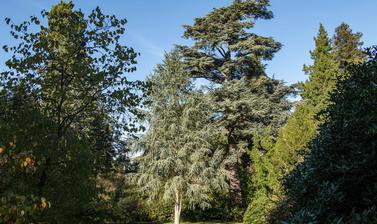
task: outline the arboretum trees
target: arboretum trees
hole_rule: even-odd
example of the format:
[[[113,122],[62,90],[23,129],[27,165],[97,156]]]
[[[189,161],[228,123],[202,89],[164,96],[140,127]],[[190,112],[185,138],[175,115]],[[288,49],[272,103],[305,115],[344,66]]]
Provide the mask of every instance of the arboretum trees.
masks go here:
[[[368,125],[360,123],[369,113],[373,114],[373,107],[367,104],[368,98],[375,94],[373,88],[369,88],[367,83],[373,83],[375,66],[375,51],[370,52],[370,59],[365,63],[366,55],[361,49],[361,33],[353,33],[347,24],[343,23],[335,30],[333,41],[333,51],[334,59],[338,66],[338,71],[333,82],[327,82],[333,86],[326,96],[321,96],[326,100],[314,118],[319,126],[318,136],[312,136],[312,140],[306,141],[307,154],[304,161],[296,167],[290,166],[295,169],[289,174],[284,184],[286,195],[285,203],[280,206],[280,219],[287,219],[288,223],[316,222],[325,223],[371,223],[375,222],[374,200],[370,197],[367,204],[359,205],[354,205],[354,198],[375,191],[371,189],[360,189],[355,187],[350,183],[357,183],[366,186],[361,181],[353,179],[360,173],[355,175],[353,171],[367,169],[366,173],[375,173],[374,167],[369,167],[367,163],[355,161],[367,161],[366,157],[373,157],[374,151],[360,152],[358,144],[374,144],[355,133],[359,130],[369,129]],[[368,108],[368,112],[364,112],[356,115],[355,111],[359,111]],[[354,153],[366,156],[365,159],[358,158]],[[288,204],[293,207],[289,210],[285,210]],[[364,137],[368,136],[371,132],[365,132]],[[368,180],[373,181],[373,174]],[[357,201],[365,201],[358,197]],[[351,122],[356,126],[350,127]],[[341,204],[346,205],[344,210]],[[334,174],[332,177],[327,172]],[[354,190],[358,192],[350,192]]]
[[[310,54],[314,64],[303,66],[309,80],[290,87],[283,82],[269,77],[265,72],[265,64],[282,46],[271,37],[261,36],[252,32],[258,19],[269,19],[273,17],[268,0],[234,0],[230,5],[213,10],[204,17],[196,18],[194,24],[185,26],[184,37],[193,41],[191,46],[180,46],[168,53],[146,82],[130,81],[127,74],[135,70],[137,52],[122,43],[126,20],[103,14],[98,7],[86,16],[71,3],[62,1],[47,11],[42,12],[42,18],[33,17],[17,26],[8,17],[5,22],[10,26],[15,45],[2,47],[11,56],[6,62],[7,69],[0,76],[0,223],[132,223],[164,213],[165,222],[172,215],[176,224],[180,222],[182,211],[195,213],[196,217],[240,220],[242,215],[244,223],[376,223],[376,119],[376,71],[377,65],[376,48],[366,53],[362,50],[361,33],[354,33],[345,22],[336,28],[332,39],[321,23],[314,47]],[[216,217],[197,210],[212,207],[221,207]],[[302,99],[294,105],[286,98],[297,91]],[[133,148],[142,153],[131,160],[127,153]],[[205,79],[209,84],[200,88],[195,84],[198,79]]]
[[[258,199],[252,201],[244,217],[244,221],[250,223],[261,223],[272,222],[273,219],[277,219],[286,212],[285,196],[281,184],[282,179],[294,169],[296,165],[303,161],[303,155],[307,152],[309,142],[315,138],[318,132],[317,127],[326,120],[326,113],[320,113],[331,104],[329,99],[330,95],[336,88],[336,83],[347,76],[345,68],[349,65],[362,62],[364,54],[360,47],[362,43],[360,41],[361,34],[358,33],[354,34],[347,24],[343,23],[336,28],[335,37],[331,40],[322,24],[320,26],[318,34],[315,38],[315,49],[310,53],[313,60],[313,65],[308,66],[304,66],[304,71],[308,76],[308,80],[297,85],[302,100],[297,104],[293,113],[288,119],[287,123],[284,127],[280,129],[276,144],[263,149],[268,152],[263,159],[251,159],[255,165],[267,168],[262,179],[252,177],[252,181],[264,185],[256,192],[265,192],[263,203],[257,204]],[[348,51],[353,52],[351,57]],[[278,204],[279,208],[275,208]]]
[[[317,126],[324,118],[318,118],[314,116],[329,105],[329,94],[335,87],[337,76],[339,76],[339,67],[335,59],[333,51],[332,43],[323,25],[321,23],[317,37],[315,39],[315,49],[311,53],[311,57],[313,60],[313,65],[308,66],[304,66],[304,71],[308,76],[308,80],[299,84],[301,101],[296,107],[295,111],[289,119],[285,127],[281,129],[279,135],[276,146],[276,156],[280,161],[279,168],[284,172],[280,175],[286,175],[296,164],[296,163],[301,161],[299,150],[305,150],[309,141],[314,138],[317,132]]]
[[[219,85],[211,91],[211,104],[214,108],[216,115],[213,122],[218,132],[226,138],[222,146],[229,158],[227,166],[229,174],[230,195],[233,207],[245,207],[245,189],[246,181],[241,178],[241,170],[247,169],[248,165],[242,158],[247,149],[251,145],[253,133],[261,132],[263,128],[270,126],[276,127],[284,121],[284,114],[291,108],[286,98],[291,91],[280,82],[271,79],[265,74],[262,60],[270,60],[282,45],[270,37],[265,37],[249,32],[254,27],[256,19],[272,19],[272,12],[267,9],[269,2],[262,0],[255,1],[248,0],[244,1],[235,1],[229,6],[215,9],[206,16],[201,18],[196,18],[194,25],[185,27],[184,37],[194,40],[194,45],[190,47],[186,46],[179,47],[184,56],[185,66],[192,78],[203,78]]]
[[[151,84],[151,92],[147,100],[151,102],[148,117],[149,129],[140,143],[144,153],[139,162],[139,174],[137,174],[137,186],[147,195],[150,200],[161,200],[174,206],[174,223],[179,224],[181,211],[185,206],[192,207],[197,205],[202,208],[209,207],[210,193],[226,189],[226,173],[222,167],[224,152],[213,147],[212,141],[214,132],[209,124],[211,114],[203,92],[195,90],[191,80],[184,68],[180,54],[176,51],[165,55],[164,62],[158,66],[149,80]]]
[[[270,60],[281,45],[269,37],[264,37],[251,33],[249,29],[254,26],[255,19],[272,19],[272,13],[267,10],[268,1],[235,1],[230,6],[216,9],[203,18],[196,18],[194,26],[186,26],[185,37],[194,40],[194,46],[178,46],[178,50],[166,57],[164,64],[159,66],[150,82],[152,90],[149,100],[150,108],[149,130],[143,138],[139,147],[145,152],[138,160],[139,164],[138,186],[151,197],[175,201],[176,207],[180,211],[180,197],[175,196],[176,192],[185,195],[192,187],[192,176],[188,175],[197,164],[188,158],[192,155],[204,153],[200,158],[202,173],[196,173],[197,182],[201,183],[206,179],[209,188],[213,181],[217,182],[213,166],[209,161],[219,161],[218,156],[225,156],[225,160],[220,164],[215,164],[220,168],[226,168],[232,209],[237,208],[242,213],[247,201],[248,176],[251,169],[247,153],[253,145],[253,138],[269,129],[274,142],[279,129],[286,119],[292,104],[286,99],[292,90],[280,81],[269,78],[265,73],[262,60]],[[212,83],[204,93],[193,92],[190,79],[203,78]],[[196,188],[197,194],[202,194],[200,203],[205,203],[209,193],[208,189]],[[186,200],[196,200],[197,197],[186,197]],[[208,152],[194,149],[204,147]],[[186,126],[194,121],[197,126]],[[210,176],[201,176],[210,174],[207,169],[213,169]],[[241,219],[239,214],[231,218]],[[186,111],[197,111],[186,115]]]
[[[53,206],[44,213],[42,220],[59,223],[76,222],[87,214],[88,206],[98,193],[95,181],[96,175],[103,171],[103,166],[110,167],[114,158],[114,142],[100,143],[97,135],[113,139],[116,130],[122,129],[133,132],[137,127],[127,121],[126,112],[134,116],[139,115],[136,109],[141,100],[138,92],[144,87],[141,82],[128,80],[125,74],[134,71],[135,58],[137,54],[134,50],[120,43],[120,38],[124,31],[125,19],[118,19],[114,16],[104,15],[98,7],[86,18],[81,11],[75,10],[72,2],[61,2],[47,11],[42,11],[42,17],[47,19],[47,27],[36,17],[32,16],[30,20],[17,25],[7,18],[6,22],[11,26],[11,34],[19,45],[13,46],[4,46],[3,49],[11,53],[11,58],[5,62],[8,69],[1,74],[2,111],[1,116],[2,138],[0,144],[5,151],[2,157],[4,163],[17,156],[26,161],[24,168],[32,167],[33,174],[28,179],[20,178],[20,175],[9,176],[2,185],[2,197],[13,194],[23,197],[45,197]],[[98,147],[108,151],[98,155]],[[23,188],[15,187],[21,179]],[[2,168],[9,170],[6,164]],[[111,155],[101,160],[107,154]],[[102,122],[96,124],[94,120]],[[14,126],[14,130],[7,128]]]
[[[377,94],[376,75],[377,68],[376,57],[376,49],[370,52],[369,60],[361,65],[355,65],[348,67],[349,78],[340,81],[337,85],[337,91],[332,94],[330,99],[332,103],[325,111],[329,116],[320,127],[318,136],[309,145],[310,150],[304,162],[296,167],[288,177],[285,183],[288,199],[292,206],[288,215],[287,223],[309,223],[313,222],[324,223],[376,223],[376,206],[375,187],[377,169],[375,161],[376,151],[376,98]]]

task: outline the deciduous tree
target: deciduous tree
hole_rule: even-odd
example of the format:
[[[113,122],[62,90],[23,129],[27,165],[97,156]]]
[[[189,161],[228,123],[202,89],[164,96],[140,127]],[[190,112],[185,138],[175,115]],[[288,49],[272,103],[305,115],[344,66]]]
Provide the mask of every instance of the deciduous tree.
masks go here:
[[[11,97],[20,94],[43,120],[39,121],[32,118],[24,119],[35,123],[25,125],[40,125],[44,130],[39,132],[30,132],[28,137],[15,131],[10,132],[18,138],[22,136],[29,140],[44,133],[36,143],[46,140],[44,147],[38,145],[34,153],[38,155],[36,163],[38,167],[33,180],[28,189],[34,194],[52,196],[51,201],[54,206],[43,217],[57,223],[77,222],[77,218],[85,212],[84,208],[92,200],[96,187],[93,176],[101,166],[110,161],[108,156],[105,161],[95,157],[99,146],[103,151],[114,149],[114,143],[94,142],[92,133],[105,131],[106,137],[112,138],[115,132],[95,123],[99,111],[105,114],[108,127],[130,133],[137,131],[139,127],[133,123],[133,116],[139,116],[139,106],[142,99],[140,93],[144,86],[141,81],[129,81],[127,73],[134,71],[137,53],[130,47],[121,44],[120,38],[124,33],[126,20],[103,14],[98,7],[86,17],[81,10],[75,10],[72,2],[62,1],[47,11],[42,11],[41,18],[33,16],[29,20],[17,25],[6,17],[6,23],[10,25],[12,35],[16,41],[16,46],[4,46],[3,49],[12,55],[6,62],[8,69],[0,75],[1,89],[5,90]],[[22,123],[22,120],[7,117],[2,126],[13,120]],[[26,113],[24,104],[18,113]],[[25,146],[24,151],[34,148]]]

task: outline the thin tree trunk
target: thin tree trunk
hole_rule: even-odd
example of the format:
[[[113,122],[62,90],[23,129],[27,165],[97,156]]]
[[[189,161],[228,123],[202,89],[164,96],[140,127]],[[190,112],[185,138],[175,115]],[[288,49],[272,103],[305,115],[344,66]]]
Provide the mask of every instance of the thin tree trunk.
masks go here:
[[[181,203],[181,199],[177,191],[175,196],[176,196],[174,213],[174,224],[180,224],[180,220],[181,208],[182,204]]]
[[[52,152],[50,150],[52,149],[50,149],[45,157],[46,161],[42,170],[42,174],[41,174],[38,185],[39,189],[39,194],[41,195],[43,194],[43,190],[47,182],[47,172],[50,167],[51,163],[51,156],[50,156]],[[54,145],[54,150],[57,152],[61,151],[60,150],[60,143],[63,136],[62,132],[63,128],[59,123],[56,133],[56,135]],[[59,121],[60,119],[60,114],[59,116]]]

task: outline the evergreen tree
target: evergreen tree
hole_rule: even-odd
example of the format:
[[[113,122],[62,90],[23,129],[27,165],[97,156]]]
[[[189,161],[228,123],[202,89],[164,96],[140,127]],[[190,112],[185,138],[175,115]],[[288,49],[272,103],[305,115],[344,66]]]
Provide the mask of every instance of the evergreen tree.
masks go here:
[[[227,81],[236,80],[247,75],[249,77],[264,74],[264,67],[261,60],[270,60],[277,51],[281,48],[281,44],[273,40],[273,38],[260,36],[256,34],[248,32],[255,24],[255,20],[260,19],[270,19],[273,17],[272,12],[267,9],[269,5],[269,1],[265,0],[258,0],[256,1],[248,0],[242,1],[235,1],[229,6],[215,9],[205,17],[200,18],[196,18],[193,26],[185,25],[184,37],[192,39],[195,43],[192,47],[180,47],[186,58],[187,65],[191,74],[195,77],[205,78],[214,82],[221,84]]]
[[[324,117],[318,117],[316,114],[327,107],[329,103],[329,93],[335,88],[337,76],[339,75],[338,65],[335,60],[334,55],[332,52],[332,44],[323,25],[321,23],[317,37],[315,39],[315,49],[311,53],[311,57],[314,61],[313,65],[308,66],[304,66],[305,73],[309,76],[307,81],[300,83],[302,100],[296,107],[295,111],[288,120],[286,125],[280,131],[276,145],[276,154],[275,158],[279,160],[280,169],[284,172],[280,175],[284,175],[291,170],[300,159],[300,151],[306,149],[309,141],[314,138],[317,132],[317,126],[323,121]]]
[[[237,206],[245,206],[247,197],[247,175],[254,175],[249,172],[250,168],[250,160],[246,155],[253,143],[252,139],[255,134],[262,134],[265,128],[271,128],[271,138],[276,137],[278,128],[284,123],[289,111],[290,105],[286,98],[291,90],[278,80],[272,80],[266,76],[250,78],[250,81],[245,78],[228,82],[221,87],[210,91],[210,100],[214,113],[213,124],[217,135],[224,136],[224,140],[220,145],[228,155],[228,169],[230,173],[229,178],[231,193],[242,193],[237,200],[240,204]],[[240,187],[241,192],[234,191]],[[231,203],[233,207],[238,204]]]
[[[269,0],[245,1],[235,1],[229,6],[215,9],[206,16],[195,19],[194,25],[185,27],[184,37],[194,40],[194,45],[190,47],[180,45],[180,49],[184,56],[186,67],[192,77],[206,79],[214,83],[218,84],[218,88],[213,89],[211,103],[215,111],[214,123],[218,131],[226,138],[222,145],[229,158],[229,165],[228,163],[230,194],[233,206],[243,207],[245,200],[242,186],[245,182],[241,177],[240,171],[247,166],[247,162],[241,160],[241,156],[246,154],[245,145],[251,144],[252,134],[256,129],[261,132],[260,127],[266,127],[273,123],[278,124],[285,117],[281,115],[290,107],[285,100],[286,94],[290,91],[282,83],[268,78],[265,73],[262,60],[271,60],[275,52],[280,49],[281,45],[270,37],[265,37],[249,32],[254,27],[256,19],[272,19],[272,12],[267,9]]]
[[[311,52],[311,56],[314,62],[311,66],[304,66],[304,70],[309,77],[307,81],[298,85],[301,91],[302,101],[297,105],[293,114],[288,119],[287,123],[279,132],[275,145],[266,149],[269,153],[260,159],[264,167],[270,167],[262,174],[264,175],[262,179],[257,178],[253,181],[259,186],[256,192],[258,192],[260,199],[256,194],[251,194],[255,201],[251,201],[243,220],[248,223],[264,223],[269,222],[268,216],[277,205],[284,200],[280,183],[281,178],[293,169],[297,163],[302,162],[302,151],[306,149],[309,141],[314,138],[317,132],[317,126],[324,118],[315,116],[318,112],[327,107],[329,93],[334,89],[338,72],[338,65],[335,60],[332,51],[332,44],[322,24],[320,24],[319,33],[315,39],[316,48]],[[264,181],[266,177],[270,178],[268,182]],[[256,204],[256,202],[263,200],[262,203]],[[275,210],[276,214],[281,211]],[[284,210],[284,204],[281,209]]]
[[[141,147],[144,152],[139,161],[139,170],[136,176],[139,189],[151,200],[155,199],[162,200],[167,204],[174,204],[174,223],[180,223],[180,215],[184,205],[193,206],[197,205],[202,208],[208,207],[211,193],[225,188],[225,171],[222,167],[223,152],[212,148],[211,140],[213,132],[208,124],[210,114],[202,92],[194,91],[190,76],[184,70],[180,55],[176,50],[166,55],[163,64],[158,65],[150,81],[152,88],[149,98],[150,106],[149,129],[141,141]]]
[[[353,33],[349,25],[345,23],[340,24],[335,30],[335,34],[333,38],[334,46],[334,51],[336,59],[340,64],[340,68],[345,69],[346,66],[352,64],[359,64],[365,61],[365,55],[361,48],[363,43],[361,41],[362,33],[356,32],[358,33]]]
[[[313,65],[308,66],[304,65],[304,71],[308,76],[308,80],[302,85],[302,89],[301,96],[304,102],[314,106],[314,112],[315,114],[327,107],[328,103],[329,93],[334,89],[336,82],[338,73],[338,65],[335,60],[335,56],[332,51],[333,48],[332,43],[322,23],[320,26],[318,35],[315,39],[315,48],[310,54],[313,61]]]
[[[266,214],[274,207],[274,204],[278,198],[274,194],[279,186],[279,183],[274,168],[271,157],[274,149],[275,142],[271,134],[269,129],[266,129],[264,133],[259,135],[254,135],[253,147],[250,153],[250,157],[252,164],[253,175],[250,179],[250,202],[243,218],[244,223],[264,223],[268,222]]]
[[[285,182],[285,187],[291,206],[289,217],[286,223],[376,223],[377,212],[376,187],[377,174],[376,159],[376,139],[377,89],[377,78],[376,74],[377,68],[376,50],[365,64],[350,67],[348,73],[350,77],[338,83],[337,90],[331,96],[331,106],[324,111],[329,115],[327,119],[320,127],[318,136],[309,144],[310,151],[304,162],[294,169]]]
[[[343,79],[346,77],[342,64],[359,61],[364,53],[360,52],[359,47],[362,43],[352,44],[354,40],[358,40],[359,34],[353,36],[351,43],[344,44],[349,41],[349,37],[353,35],[347,25],[343,24],[336,29],[336,36],[333,42],[329,38],[322,24],[320,24],[319,32],[315,40],[315,44],[316,48],[311,52],[311,57],[314,62],[312,66],[304,66],[304,71],[309,77],[305,83],[300,83],[301,93],[302,100],[298,103],[292,116],[289,118],[285,127],[280,130],[277,142],[274,151],[273,162],[276,168],[275,172],[279,174],[279,180],[286,175],[300,163],[303,161],[303,156],[308,150],[308,143],[318,135],[318,127],[326,118],[326,113],[320,113],[324,110],[331,104],[329,98],[331,93],[335,91],[338,80]],[[280,208],[275,210],[274,216],[284,215],[286,211],[284,201],[284,196],[280,190]],[[339,55],[349,55],[343,59]],[[346,38],[340,37],[343,35],[348,37]],[[340,49],[345,52],[340,53]],[[344,47],[339,48],[340,44]],[[347,53],[349,51],[354,53]],[[343,34],[348,33],[348,35]]]

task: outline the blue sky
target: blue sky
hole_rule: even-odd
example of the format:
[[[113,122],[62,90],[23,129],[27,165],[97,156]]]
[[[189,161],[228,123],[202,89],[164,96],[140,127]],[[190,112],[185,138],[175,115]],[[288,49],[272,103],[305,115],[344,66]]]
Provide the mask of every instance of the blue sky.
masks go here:
[[[284,45],[283,49],[277,53],[274,59],[268,63],[267,70],[268,74],[289,83],[305,80],[306,76],[302,73],[302,65],[311,63],[309,52],[314,46],[313,38],[317,33],[320,21],[324,25],[331,36],[335,28],[343,21],[349,24],[354,31],[362,32],[365,47],[377,44],[377,31],[376,27],[377,19],[377,0],[271,0],[271,9],[274,13],[275,19],[257,22],[254,32],[266,36],[271,36]],[[136,79],[143,79],[153,71],[154,66],[162,60],[164,52],[172,49],[175,44],[191,44],[182,38],[183,31],[182,24],[192,24],[195,17],[204,16],[212,9],[230,4],[232,0],[105,0],[75,0],[76,8],[81,8],[84,12],[88,12],[98,5],[107,14],[114,14],[118,17],[127,18],[126,32],[124,40],[125,44],[133,47],[142,54],[138,59],[137,71],[131,75]],[[10,0],[2,2],[0,10],[0,45],[11,44],[12,40],[9,34],[9,30],[3,18],[10,17],[17,23],[24,21],[31,15],[38,15],[42,9],[48,9],[59,0]],[[0,69],[4,68],[4,54],[0,54]]]

